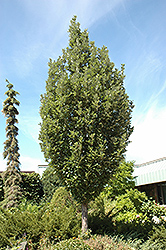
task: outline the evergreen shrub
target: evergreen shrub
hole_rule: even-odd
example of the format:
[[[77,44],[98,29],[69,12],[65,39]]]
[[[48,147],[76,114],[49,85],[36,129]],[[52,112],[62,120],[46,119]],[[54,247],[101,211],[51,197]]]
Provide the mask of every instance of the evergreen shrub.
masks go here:
[[[79,207],[78,205],[73,199],[70,195],[65,189],[64,187],[59,187],[54,194],[52,199],[48,207],[43,216],[43,220],[45,236],[51,241],[53,241],[59,238],[64,239],[77,236],[81,227],[81,215],[79,211],[78,212]]]
[[[34,246],[37,246],[38,242],[40,238],[43,233],[43,226],[41,218],[42,218],[43,213],[42,209],[40,209],[35,205],[23,203],[16,208],[12,208],[7,210],[0,208],[0,219],[1,223],[0,232],[0,249],[6,249],[7,246],[12,247],[12,246],[17,244],[17,242],[20,238],[25,237],[27,241],[28,240],[32,241]]]

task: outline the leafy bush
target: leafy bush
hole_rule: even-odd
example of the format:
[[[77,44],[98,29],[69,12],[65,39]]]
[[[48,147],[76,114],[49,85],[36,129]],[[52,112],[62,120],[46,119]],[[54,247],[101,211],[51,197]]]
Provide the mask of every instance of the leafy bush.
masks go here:
[[[27,201],[31,201],[35,203],[39,203],[44,194],[43,189],[42,182],[39,174],[34,172],[32,173],[26,173],[20,172],[22,180],[21,186],[20,186],[22,191],[23,199],[24,197]],[[4,188],[3,180],[1,174],[0,175],[0,200],[1,202],[4,198]]]
[[[115,172],[101,194],[102,197],[113,198],[126,193],[126,190],[129,190],[134,188],[135,187],[135,183],[133,175],[134,167],[134,162],[127,162],[123,161],[116,170]]]
[[[136,232],[141,235],[146,237],[148,234],[152,229],[154,224],[160,223],[165,224],[165,222],[162,218],[165,214],[165,209],[158,206],[151,200],[148,200],[147,196],[143,193],[142,193],[135,189],[134,190],[130,189],[132,190],[126,192],[126,194],[120,196],[115,199],[115,201],[112,201],[112,207],[110,211],[109,210],[108,215],[112,220],[114,225],[115,231],[115,232],[119,233],[130,232]]]
[[[105,206],[103,197],[100,194],[94,201],[90,202],[89,207],[89,211],[88,220],[89,226],[91,229],[93,234],[100,234],[111,233],[113,229],[112,222],[111,218],[106,215],[105,211],[106,207]]]

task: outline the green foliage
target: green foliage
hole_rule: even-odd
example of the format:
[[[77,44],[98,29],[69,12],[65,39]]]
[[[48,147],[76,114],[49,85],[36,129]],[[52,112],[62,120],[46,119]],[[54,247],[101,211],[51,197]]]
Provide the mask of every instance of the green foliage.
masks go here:
[[[40,211],[36,205],[26,204],[28,203],[23,203],[16,208],[5,210],[1,208],[0,209],[0,218],[1,222],[0,233],[1,237],[0,238],[0,249],[6,249],[7,246],[11,247],[17,245],[19,239],[23,237],[24,237],[28,240],[30,240],[33,242],[34,246],[38,244],[39,239],[43,232],[43,227],[41,219],[41,218],[43,214],[42,208]]]
[[[166,230],[165,226],[161,225],[163,226],[157,226],[153,227],[153,231],[151,232],[150,239],[148,241],[149,245],[153,245],[153,249],[161,250],[165,250],[166,246]],[[155,244],[155,249],[154,247]]]
[[[165,224],[165,220],[161,217],[165,215],[165,209],[162,208],[156,205],[153,201],[149,200],[145,194],[138,191],[139,190],[133,189],[135,190],[128,190],[125,194],[120,196],[115,199],[115,201],[112,201],[112,207],[108,213],[108,216],[112,219],[114,227],[117,233],[132,232],[136,232],[141,235],[146,238],[148,235],[148,231],[149,233],[152,229],[154,224],[160,223]]]
[[[80,25],[74,17],[69,28],[69,47],[63,50],[62,56],[55,61],[50,60],[49,67],[48,79],[46,83],[46,93],[41,96],[41,104],[40,113],[42,121],[40,134],[39,136],[41,148],[50,166],[54,166],[57,174],[67,188],[78,201],[85,204],[99,195],[103,187],[108,181],[114,170],[122,159],[129,141],[129,137],[133,130],[131,126],[131,113],[134,106],[125,92],[124,83],[124,64],[119,71],[114,67],[114,63],[110,61],[107,48],[106,47],[98,48],[94,45],[94,42],[89,42],[87,29],[81,32]]]
[[[42,182],[39,174],[34,172],[35,173],[21,173],[22,178],[22,182],[21,189],[22,187],[23,197],[28,201],[32,201],[30,202],[38,203],[40,202],[42,198],[44,193],[43,190]]]
[[[15,124],[19,122],[16,118],[16,117],[19,113],[16,107],[14,106],[19,106],[19,101],[15,98],[17,94],[20,94],[14,90],[13,89],[13,85],[7,80],[6,79],[7,84],[6,86],[8,89],[6,93],[5,94],[7,95],[7,99],[3,102],[3,107],[2,112],[7,119],[6,122],[6,135],[7,139],[4,143],[4,151],[3,153],[4,159],[7,159],[7,169],[2,175],[4,183],[4,197],[3,206],[8,208],[9,207],[17,206],[20,201],[21,197],[21,191],[20,184],[22,180],[19,171],[20,171],[19,164],[20,164],[19,159],[20,153],[19,155],[18,139],[17,141],[18,129],[16,125]]]
[[[68,239],[70,240],[65,240],[58,243],[51,249],[56,250],[67,250],[65,249],[72,250],[76,250],[74,249],[81,250],[90,250],[91,248],[81,240],[79,239]]]
[[[71,237],[76,237],[80,231],[81,219],[81,214],[79,211],[79,207],[66,190],[62,186],[62,188],[57,189],[49,205],[46,205],[42,207],[38,206],[26,201],[24,201],[16,207],[8,209],[4,209],[0,208],[0,219],[2,224],[0,228],[0,249],[6,249],[7,245],[8,247],[15,246],[18,244],[18,240],[23,238],[24,236],[27,241],[29,245],[35,249],[39,245],[40,239],[46,238],[51,242],[58,242],[58,239],[67,239]]]
[[[126,193],[126,190],[129,190],[134,188],[135,186],[134,178],[132,174],[133,174],[134,168],[134,163],[132,162],[127,162],[123,161],[116,170],[116,171],[112,176],[110,180],[104,189],[103,193],[102,191],[102,196],[108,198],[114,198],[118,196]]]
[[[84,242],[88,243],[86,244],[92,248],[89,249],[102,250],[110,250],[114,249],[121,250],[128,250],[132,249],[130,245],[131,244],[126,243],[125,240],[120,237],[110,237],[106,235],[104,236],[98,235],[90,238],[90,239]]]
[[[64,239],[77,236],[80,229],[81,222],[81,218],[80,213],[77,212],[79,208],[77,204],[72,198],[68,192],[66,191],[64,187],[59,187],[54,194],[49,206],[45,212],[43,219],[45,234],[49,239],[53,241],[56,237],[61,237],[61,239]]]
[[[34,172],[35,173],[24,173],[20,172],[21,177],[22,179],[22,183],[21,181],[20,186],[22,193],[22,199],[27,199],[25,200],[30,201],[34,203],[40,203],[41,200],[44,194],[43,189],[42,182],[39,174]],[[0,174],[0,200],[1,202],[4,198],[4,187],[3,180]]]
[[[106,209],[103,197],[100,194],[100,196],[95,199],[95,200],[90,202],[89,207],[89,214],[88,216],[89,226],[91,229],[93,234],[104,234],[108,233],[109,234],[113,232],[113,227],[111,218],[106,215]]]
[[[50,166],[49,165],[43,173],[42,178],[42,182],[44,194],[44,199],[49,202],[52,198],[53,194],[54,194],[57,188],[61,186],[61,182],[57,175],[56,176],[56,171],[54,167]]]

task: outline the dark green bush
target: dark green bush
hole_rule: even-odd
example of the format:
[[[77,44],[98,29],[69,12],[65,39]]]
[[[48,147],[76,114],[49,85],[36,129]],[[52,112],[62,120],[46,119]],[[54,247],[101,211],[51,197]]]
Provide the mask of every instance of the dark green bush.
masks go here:
[[[23,196],[27,201],[30,201],[35,203],[39,203],[41,200],[44,194],[43,189],[42,182],[39,174],[34,172],[32,173],[23,173],[21,172],[22,179],[22,183],[21,188],[22,188]]]
[[[24,173],[20,172],[22,179],[21,187],[22,191],[23,197],[24,198],[28,201],[34,202],[35,203],[39,203],[41,200],[44,194],[43,189],[42,182],[39,174],[34,172],[32,173]],[[1,174],[0,175],[0,200],[1,202],[4,198],[3,180]]]
[[[89,224],[89,228],[91,229],[93,234],[102,234],[109,233],[109,234],[113,232],[113,227],[111,218],[106,215],[105,211],[105,207],[103,198],[101,195],[94,200],[95,201],[90,202],[88,210],[89,210],[88,219]]]

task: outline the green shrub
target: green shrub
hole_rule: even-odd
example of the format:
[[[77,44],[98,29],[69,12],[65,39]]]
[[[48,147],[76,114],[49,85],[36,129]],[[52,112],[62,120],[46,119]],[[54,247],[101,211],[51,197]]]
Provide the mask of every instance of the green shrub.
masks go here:
[[[67,239],[68,238],[77,236],[79,232],[81,225],[81,215],[78,211],[78,207],[77,203],[73,200],[69,193],[66,191],[64,187],[59,187],[54,194],[52,199],[48,207],[43,216],[44,231],[45,235],[49,240],[53,241],[60,236],[62,240],[63,239]]]
[[[116,170],[113,174],[111,178],[108,183],[104,189],[101,194],[102,197],[113,198],[126,193],[126,190],[129,190],[135,187],[135,183],[133,175],[134,167],[134,162],[128,162],[122,161]]]
[[[28,201],[34,202],[35,203],[39,203],[44,194],[43,189],[42,182],[39,174],[34,172],[32,173],[24,173],[20,172],[22,179],[21,187],[22,191],[23,198],[24,198]],[[4,188],[3,180],[1,174],[0,175],[0,200],[1,202],[4,198]]]
[[[148,200],[147,196],[143,193],[139,192],[139,191],[135,189],[133,190],[127,191],[126,194],[120,196],[115,199],[115,201],[112,201],[112,207],[108,214],[111,218],[113,222],[115,230],[118,234],[120,233],[137,232],[137,234],[141,235],[146,238],[148,234],[152,229],[154,224],[160,223],[165,224],[165,220],[162,220],[162,216],[165,215],[165,209],[162,208],[156,205],[152,200]]]
[[[118,237],[110,237],[106,235],[104,236],[99,235],[95,236],[84,242],[92,248],[90,249],[101,250],[110,250],[114,249],[121,250],[127,250],[132,249],[130,245],[131,244],[126,243],[122,238],[117,236]]]
[[[41,208],[40,210],[37,206],[29,204],[23,204],[16,207],[18,208],[13,208],[9,210],[5,210],[1,208],[0,209],[0,219],[1,223],[0,232],[0,249],[6,249],[7,246],[11,247],[16,245],[19,238],[25,237],[27,240],[31,240],[36,247],[40,238],[43,233],[43,227],[41,217],[42,219],[43,212]]]
[[[88,210],[89,210],[88,219],[89,227],[92,231],[93,234],[100,234],[111,233],[113,229],[112,222],[111,218],[106,215],[105,210],[106,209],[105,206],[103,197],[101,195],[94,200],[95,201],[90,202]]]
[[[27,201],[30,201],[35,203],[39,203],[44,194],[43,189],[42,182],[39,174],[34,172],[32,173],[22,173],[21,171],[22,180],[22,184],[21,186],[23,194],[23,197],[26,198]]]

